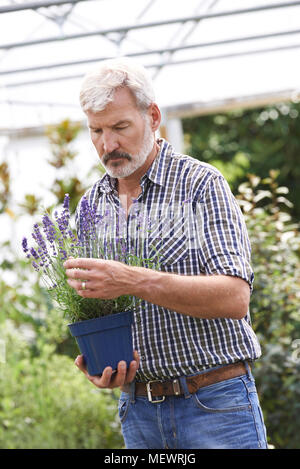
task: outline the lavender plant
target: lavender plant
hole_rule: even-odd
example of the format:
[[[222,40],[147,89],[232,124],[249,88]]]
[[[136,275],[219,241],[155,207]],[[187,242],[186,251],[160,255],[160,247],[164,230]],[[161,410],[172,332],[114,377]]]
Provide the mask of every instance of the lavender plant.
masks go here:
[[[123,295],[115,299],[104,300],[97,298],[84,298],[78,295],[75,289],[69,286],[63,263],[69,257],[88,257],[114,259],[132,265],[144,265],[144,260],[126,252],[123,240],[118,238],[115,243],[109,245],[99,242],[97,233],[100,224],[105,222],[105,216],[97,214],[96,206],[91,207],[86,197],[81,200],[81,221],[79,235],[70,227],[69,195],[66,193],[61,214],[54,212],[54,221],[48,213],[43,215],[41,226],[37,222],[33,228],[32,237],[36,245],[30,247],[27,238],[23,237],[22,244],[23,250],[33,267],[41,276],[47,290],[62,312],[65,318],[71,322],[75,322],[90,319],[136,308],[139,300],[131,295]],[[152,268],[157,266],[154,261],[147,259],[147,266]]]

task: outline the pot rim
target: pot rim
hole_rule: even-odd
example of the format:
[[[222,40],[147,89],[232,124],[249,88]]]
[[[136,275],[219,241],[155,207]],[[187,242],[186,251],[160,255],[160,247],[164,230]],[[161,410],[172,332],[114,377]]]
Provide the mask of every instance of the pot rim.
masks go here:
[[[72,335],[76,337],[76,336],[85,335],[90,333],[94,333],[98,331],[105,330],[113,328],[118,327],[130,326],[133,321],[133,311],[131,310],[121,312],[99,317],[86,320],[78,321],[67,325]]]

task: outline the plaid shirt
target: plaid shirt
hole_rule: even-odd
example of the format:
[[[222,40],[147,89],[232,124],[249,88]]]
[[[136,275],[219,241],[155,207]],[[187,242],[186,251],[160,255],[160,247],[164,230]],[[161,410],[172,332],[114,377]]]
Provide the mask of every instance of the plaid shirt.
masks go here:
[[[184,275],[227,275],[240,277],[248,282],[252,292],[253,274],[250,264],[250,245],[242,213],[224,178],[216,168],[185,155],[177,154],[167,141],[159,138],[160,152],[140,182],[142,191],[138,198],[134,200],[127,219],[119,201],[115,179],[105,174],[86,194],[91,205],[96,204],[98,213],[109,218],[109,223],[102,224],[98,231],[99,237],[106,246],[111,246],[122,241],[126,251],[147,259],[159,259],[159,270]],[[139,353],[141,360],[136,380],[144,381],[190,375],[211,367],[247,359],[254,360],[261,355],[259,343],[252,327],[249,313],[241,320],[225,318],[211,319],[202,319],[184,315],[142,300],[134,314],[133,335],[134,347]],[[77,229],[80,234],[81,215],[79,203],[76,216]]]

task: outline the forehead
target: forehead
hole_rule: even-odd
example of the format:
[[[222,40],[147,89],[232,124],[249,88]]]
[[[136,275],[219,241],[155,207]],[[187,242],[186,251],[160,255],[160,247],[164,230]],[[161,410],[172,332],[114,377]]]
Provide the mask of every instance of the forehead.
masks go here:
[[[122,88],[115,91],[113,101],[106,106],[104,110],[96,112],[87,111],[88,123],[93,126],[98,125],[106,125],[110,126],[122,120],[136,120],[141,115],[136,103],[135,99],[131,93],[128,88]]]

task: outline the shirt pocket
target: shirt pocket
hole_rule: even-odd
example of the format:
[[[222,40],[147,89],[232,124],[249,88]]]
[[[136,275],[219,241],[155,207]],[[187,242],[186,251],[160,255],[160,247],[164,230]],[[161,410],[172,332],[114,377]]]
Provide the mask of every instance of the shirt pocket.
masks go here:
[[[177,217],[167,216],[157,219],[152,225],[152,229],[148,232],[147,243],[147,248],[148,258],[154,258],[155,256],[159,263],[160,270],[167,270],[168,267],[179,263],[188,257],[189,254],[188,239],[186,235],[185,228],[183,221]]]
[[[170,266],[180,263],[187,259],[189,255],[189,251],[186,238],[183,234],[181,237],[167,237],[160,239],[149,239],[148,247],[149,251],[149,257],[157,257],[160,269],[161,270],[166,270]]]

